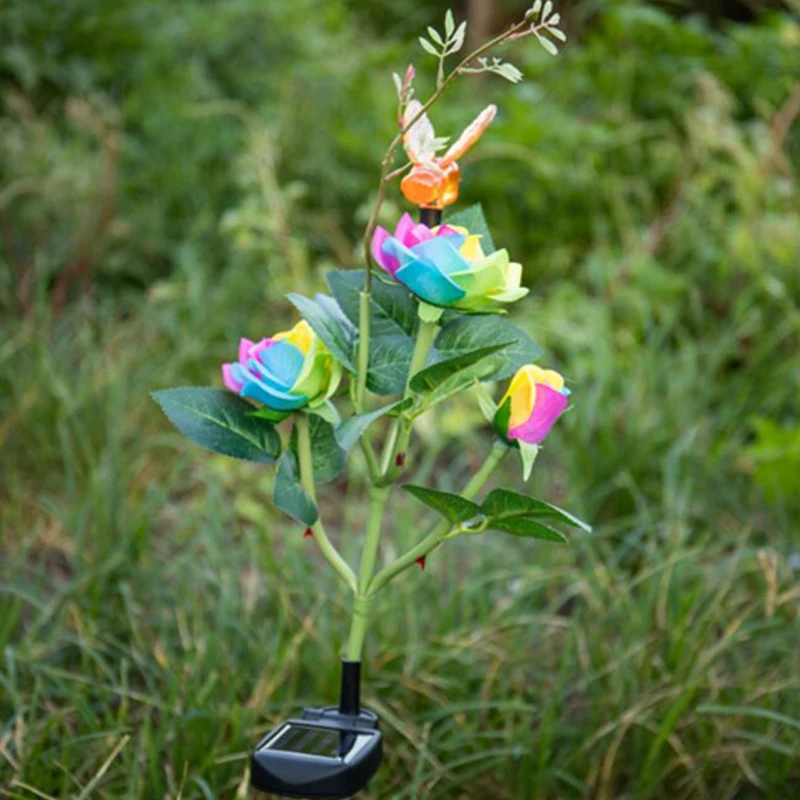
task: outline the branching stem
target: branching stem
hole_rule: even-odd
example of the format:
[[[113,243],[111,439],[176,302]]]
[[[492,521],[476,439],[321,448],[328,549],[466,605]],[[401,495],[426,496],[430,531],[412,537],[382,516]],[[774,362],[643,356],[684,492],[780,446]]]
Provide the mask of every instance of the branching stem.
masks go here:
[[[373,595],[395,577],[420,559],[425,557],[445,540],[452,527],[446,519],[437,524],[425,538],[417,545],[377,574],[369,585],[369,595]],[[507,454],[511,448],[503,442],[499,441],[494,445],[482,467],[472,478],[462,492],[464,498],[471,500],[475,497],[499,464]]]
[[[363,243],[367,268],[365,276],[364,291],[369,293],[371,284],[372,259],[370,249],[370,244],[385,195],[385,190],[396,150],[400,145],[406,132],[434,105],[457,76],[473,61],[509,39],[514,37],[531,23],[525,18],[519,22],[513,24],[502,33],[484,43],[464,57],[452,71],[442,80],[437,82],[437,89],[410,120],[405,124],[391,142],[383,159],[375,203],[365,231]],[[530,29],[530,34],[539,28]]]
[[[442,522],[414,549],[374,576],[383,515],[389,492],[389,487],[402,469],[397,463],[398,453],[404,453],[409,441],[411,422],[397,417],[383,452],[382,462],[378,471],[374,453],[368,441],[363,446],[369,468],[371,481],[369,512],[358,580],[327,538],[320,522],[315,523],[314,532],[325,555],[355,593],[352,624],[346,654],[347,660],[360,660],[368,622],[371,596],[417,558],[425,555],[441,543],[452,527]],[[503,42],[527,33],[521,32],[531,24],[528,16],[467,54],[451,72],[444,76],[443,58],[438,67],[436,90],[411,118],[400,122],[401,129],[391,141],[382,161],[375,201],[364,233],[363,244],[366,264],[364,284],[359,307],[359,336],[356,384],[354,402],[356,413],[364,413],[366,401],[366,384],[370,350],[370,306],[373,264],[370,246],[384,200],[388,183],[409,168],[410,164],[392,170],[395,155],[409,129],[436,103],[454,80],[467,69],[470,63]],[[404,396],[410,396],[410,380],[424,366],[438,329],[437,323],[421,321]],[[469,483],[463,495],[470,498],[477,493],[508,450],[505,444],[495,446],[481,469]],[[301,454],[301,474],[306,491],[314,498],[310,445],[306,418],[301,414],[305,428],[297,428]]]
[[[396,463],[398,454],[405,453],[409,441],[411,429],[411,423],[399,415],[395,420],[384,450],[380,481],[380,485],[386,485],[394,481],[403,468]],[[415,343],[403,398],[406,399],[411,396],[410,382],[418,372],[423,369],[439,328],[437,323],[421,320]]]
[[[313,471],[312,455],[308,417],[305,411],[295,414],[295,424],[297,431],[298,457],[302,487],[311,500],[316,504],[317,502]],[[356,577],[353,571],[345,561],[327,536],[319,516],[316,521],[311,527],[314,537],[322,553],[337,573],[353,592],[357,591]]]

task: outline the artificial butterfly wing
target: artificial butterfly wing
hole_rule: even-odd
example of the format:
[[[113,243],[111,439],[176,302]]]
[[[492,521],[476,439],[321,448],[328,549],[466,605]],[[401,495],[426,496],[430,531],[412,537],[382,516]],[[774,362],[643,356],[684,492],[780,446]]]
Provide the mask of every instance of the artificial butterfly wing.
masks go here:
[[[497,113],[497,105],[491,104],[484,109],[467,127],[440,160],[440,166],[446,167],[461,157],[478,141]]]
[[[434,129],[427,115],[423,113],[405,133],[403,137],[404,147],[410,161],[414,163],[427,163],[432,161],[435,156],[436,146],[436,138]],[[403,118],[403,124],[404,128],[419,114],[423,105],[416,99],[410,101],[406,107]]]

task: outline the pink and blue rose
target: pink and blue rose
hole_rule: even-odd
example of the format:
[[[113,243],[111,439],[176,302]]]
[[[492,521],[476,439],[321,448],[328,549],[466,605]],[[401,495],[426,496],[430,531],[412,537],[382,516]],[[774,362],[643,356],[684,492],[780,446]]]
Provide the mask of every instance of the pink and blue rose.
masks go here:
[[[337,390],[342,374],[342,367],[303,319],[293,328],[256,342],[243,338],[240,342],[238,361],[222,365],[223,379],[227,388],[239,395],[262,404],[275,411],[288,411],[321,405]]]
[[[527,295],[528,289],[521,287],[521,265],[510,261],[508,250],[500,249],[486,255],[482,247],[480,234],[471,234],[464,228],[444,224],[431,229],[420,223],[415,223],[409,214],[404,214],[392,234],[378,226],[371,242],[372,257],[391,277],[405,286],[420,299],[432,305],[470,311],[485,311],[495,309],[501,304],[514,302]]]

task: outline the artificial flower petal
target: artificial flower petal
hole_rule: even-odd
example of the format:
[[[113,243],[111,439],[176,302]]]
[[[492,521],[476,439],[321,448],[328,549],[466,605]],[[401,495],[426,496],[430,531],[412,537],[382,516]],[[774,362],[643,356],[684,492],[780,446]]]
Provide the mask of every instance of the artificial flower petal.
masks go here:
[[[389,237],[383,244],[383,253],[394,259],[398,262],[400,267],[417,260],[417,256],[414,250],[404,244],[398,239]],[[396,278],[396,270],[394,276]]]
[[[411,246],[419,241],[414,238],[413,232],[417,225],[411,215],[406,211],[401,217],[396,226],[394,236],[406,245]]]
[[[405,213],[390,236],[383,228],[376,229],[370,247],[377,264],[396,280],[403,284],[424,301],[437,306],[450,306],[466,311],[491,311],[506,303],[514,302],[527,294],[527,290],[520,288],[522,269],[518,263],[510,261],[508,251],[502,248],[485,256],[481,243],[482,234],[473,234],[461,226],[441,225],[431,228],[421,224],[414,224],[409,215]]]
[[[413,238],[415,244],[430,240],[434,235],[431,229],[427,226],[421,223],[415,225],[411,232],[411,236],[408,238]]]
[[[569,402],[569,390],[565,387],[563,378],[559,373],[530,364],[519,369],[510,383],[507,391],[500,403],[494,416],[493,423],[499,434],[509,442],[523,442],[529,445],[539,445],[548,434],[554,423],[566,408]]]
[[[222,367],[223,381],[224,385],[234,393],[238,393],[242,388],[244,384],[233,376],[232,369],[234,365],[228,364],[224,364]]]
[[[557,371],[543,369],[535,365],[530,365],[529,368],[532,379],[538,384],[544,384],[558,391],[563,391],[565,384],[564,378]]]
[[[398,260],[394,257],[383,251],[383,245],[391,235],[383,228],[378,226],[375,231],[371,244],[371,251],[375,262],[391,275],[393,276],[400,265]]]
[[[446,306],[452,306],[466,295],[463,290],[434,265],[429,262],[421,260],[416,260],[405,265],[398,270],[395,277],[421,299],[433,305]]]
[[[304,361],[304,354],[294,345],[285,340],[276,342],[271,348],[262,352],[259,361],[269,376],[283,388],[290,389],[303,367]]]
[[[249,356],[250,350],[254,347],[255,343],[246,338],[241,338],[239,344],[239,360],[243,362],[246,361]]]
[[[522,278],[522,265],[517,262],[509,262],[507,272],[506,289],[516,289],[520,287]]]
[[[507,304],[516,302],[529,294],[529,289],[526,287],[519,287],[514,289],[508,289],[489,295],[487,298],[495,303],[500,303]]]
[[[243,397],[253,400],[275,411],[291,411],[307,406],[315,406],[325,402],[337,389],[343,369],[306,322],[302,320],[290,330],[262,340],[256,344],[244,338],[240,343],[240,360],[222,367],[223,382],[227,388]]]
[[[485,297],[494,292],[501,291],[506,288],[508,260],[508,253],[504,250],[498,250],[491,255],[469,265],[469,269],[460,272],[450,273],[450,277],[464,289],[468,296]]]
[[[291,392],[303,394],[314,398],[322,397],[324,402],[324,397],[327,385],[331,382],[330,368],[333,360],[327,349],[320,348],[312,357],[307,358],[302,370],[297,379],[291,388]]]
[[[533,410],[536,396],[536,385],[531,370],[533,365],[529,365],[520,369],[515,375],[501,403],[505,402],[506,398],[510,398],[511,404],[511,411],[509,419],[509,428],[516,428],[528,420]]]
[[[460,252],[463,257],[469,261],[476,261],[485,257],[481,244],[481,235],[475,234],[471,234],[465,238],[464,242],[460,248]]]
[[[308,398],[303,395],[292,396],[269,388],[260,381],[249,379],[238,393],[243,397],[255,400],[275,410],[282,411],[294,410],[307,404]]]
[[[521,425],[509,428],[508,437],[512,440],[519,439],[531,444],[539,444],[544,440],[555,422],[567,407],[569,400],[565,395],[547,385],[539,384],[537,388],[535,405],[530,418]]]
[[[292,329],[274,335],[273,339],[276,341],[285,341],[293,345],[304,355],[308,354],[315,339],[315,334],[306,320],[300,320]]]
[[[456,237],[436,237],[423,242],[414,248],[413,252],[418,259],[435,264],[438,269],[446,275],[451,276],[469,269],[469,262],[462,256],[453,240]]]

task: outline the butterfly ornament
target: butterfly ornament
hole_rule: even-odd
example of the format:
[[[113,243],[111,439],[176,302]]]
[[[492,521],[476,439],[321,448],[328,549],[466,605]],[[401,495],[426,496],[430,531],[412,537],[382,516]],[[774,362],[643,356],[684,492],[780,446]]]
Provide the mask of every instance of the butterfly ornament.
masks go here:
[[[471,149],[495,117],[498,108],[493,104],[487,106],[467,127],[442,156],[436,155],[444,146],[446,140],[436,137],[435,131],[419,100],[411,100],[406,107],[403,116],[403,144],[412,167],[401,183],[401,190],[406,199],[424,209],[440,210],[456,201],[458,197],[458,189],[461,175],[457,160]]]

